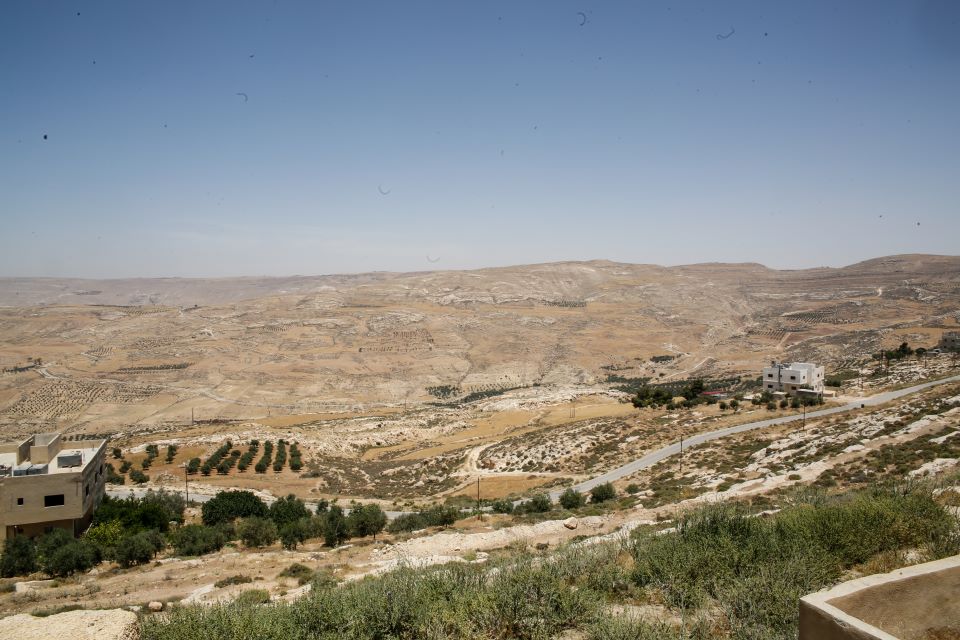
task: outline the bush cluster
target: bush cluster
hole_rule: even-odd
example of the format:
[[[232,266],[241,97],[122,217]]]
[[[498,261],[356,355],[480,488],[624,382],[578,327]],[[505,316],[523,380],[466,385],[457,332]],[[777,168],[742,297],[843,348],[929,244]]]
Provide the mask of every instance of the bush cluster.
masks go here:
[[[282,470],[286,462],[287,454],[285,441],[281,439],[277,443],[277,448],[273,464],[273,470],[278,473]]]
[[[296,442],[290,445],[290,462],[289,466],[292,471],[298,471],[303,467],[301,453]]]
[[[241,456],[241,452],[235,449],[230,452],[230,455],[223,458],[217,466],[217,471],[219,475],[227,475],[229,472],[237,462]]]
[[[121,485],[125,484],[125,477],[117,472],[112,463],[106,463],[106,481],[108,484]]]
[[[208,526],[193,524],[179,528],[170,534],[170,543],[177,555],[190,556],[197,556],[202,555],[220,550],[227,542],[226,528],[219,526]]]
[[[257,473],[264,474],[270,465],[273,453],[273,443],[269,441],[265,441],[263,449],[263,453],[260,459],[255,466],[255,470]]]
[[[250,444],[246,452],[245,451],[238,461],[237,465],[238,471],[243,472],[249,467],[259,450],[259,442],[255,440],[250,442]]]
[[[265,518],[268,514],[268,509],[264,502],[250,491],[238,490],[218,492],[215,497],[203,504],[201,510],[203,523],[209,526],[228,523],[238,518],[244,518],[253,516]]]
[[[387,529],[390,533],[406,532],[418,530],[433,526],[439,526],[444,527],[452,525],[461,515],[460,510],[452,506],[442,506],[438,505],[413,513],[401,515],[391,521]]]
[[[201,466],[200,470],[203,475],[208,476],[215,469],[217,469],[223,459],[228,455],[232,448],[232,442],[228,440],[214,451]]]
[[[559,500],[560,505],[565,509],[572,510],[583,506],[586,502],[586,498],[579,492],[572,488],[568,488],[560,495]]]

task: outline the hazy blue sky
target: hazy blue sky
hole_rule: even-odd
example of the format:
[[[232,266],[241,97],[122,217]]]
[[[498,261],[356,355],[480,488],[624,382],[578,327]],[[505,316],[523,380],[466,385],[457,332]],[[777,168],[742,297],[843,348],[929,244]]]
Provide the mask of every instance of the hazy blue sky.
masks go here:
[[[757,261],[776,267],[837,266],[893,252],[960,253],[960,2],[596,2],[175,2],[5,1],[0,14],[0,276],[213,276],[459,268],[594,258],[666,264],[712,261]]]

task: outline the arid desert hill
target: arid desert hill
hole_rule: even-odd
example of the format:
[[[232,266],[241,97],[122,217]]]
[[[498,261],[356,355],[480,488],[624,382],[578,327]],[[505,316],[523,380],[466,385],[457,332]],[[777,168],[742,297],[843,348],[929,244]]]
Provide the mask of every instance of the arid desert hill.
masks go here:
[[[778,271],[756,264],[703,264],[669,267],[596,261],[559,263],[476,270],[273,278],[87,280],[0,278],[0,424],[25,429],[87,425],[92,428],[182,420],[194,412],[206,417],[247,419],[266,416],[420,404],[475,393],[494,393],[519,387],[549,389],[605,385],[613,377],[673,380],[688,377],[756,376],[759,365],[771,359],[817,359],[836,369],[903,342],[932,347],[943,331],[957,329],[960,310],[960,256],[905,255],[879,258],[842,268]]]

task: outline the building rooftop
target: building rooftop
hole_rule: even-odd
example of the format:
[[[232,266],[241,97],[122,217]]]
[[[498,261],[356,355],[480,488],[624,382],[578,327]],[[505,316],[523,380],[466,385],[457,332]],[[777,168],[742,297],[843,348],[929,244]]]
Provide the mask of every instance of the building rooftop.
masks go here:
[[[71,473],[80,471],[93,459],[104,444],[104,440],[84,440],[63,442],[58,433],[36,434],[19,443],[0,443],[0,477]]]

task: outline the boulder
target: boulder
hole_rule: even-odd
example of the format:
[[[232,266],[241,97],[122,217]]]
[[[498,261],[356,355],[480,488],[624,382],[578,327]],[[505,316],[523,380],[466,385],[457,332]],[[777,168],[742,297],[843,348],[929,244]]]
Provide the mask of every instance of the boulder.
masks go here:
[[[44,580],[24,581],[14,583],[14,589],[16,593],[27,593],[50,587],[56,586],[56,581],[51,579]]]
[[[136,613],[121,609],[110,610],[79,610],[66,612],[45,617],[35,617],[28,614],[19,614],[0,620],[0,638],[15,638],[19,640],[47,640],[51,638],[69,638],[73,640],[138,640],[140,636]]]
[[[150,601],[147,606],[148,610],[152,612],[159,612],[163,610],[163,603],[159,601]]]
[[[563,521],[563,526],[570,530],[574,530],[578,528],[579,522],[576,517],[571,517]]]

